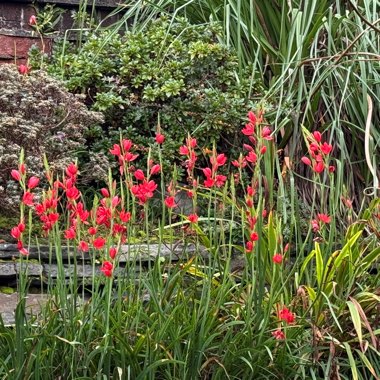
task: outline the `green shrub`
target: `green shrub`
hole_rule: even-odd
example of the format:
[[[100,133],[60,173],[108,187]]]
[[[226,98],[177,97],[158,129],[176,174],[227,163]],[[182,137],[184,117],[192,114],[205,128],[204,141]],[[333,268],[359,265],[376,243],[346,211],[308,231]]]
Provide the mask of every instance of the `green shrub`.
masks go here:
[[[241,116],[254,104],[246,97],[252,88],[249,78],[242,83],[237,80],[236,70],[238,66],[237,59],[227,47],[217,42],[218,28],[214,25],[192,26],[185,18],[172,23],[164,17],[149,24],[143,32],[127,32],[123,35],[110,31],[99,32],[92,35],[79,51],[73,51],[72,47],[66,46],[63,54],[55,54],[48,70],[63,79],[70,91],[86,94],[87,102],[92,108],[105,113],[106,121],[103,131],[95,131],[91,140],[92,148],[96,151],[103,151],[118,141],[120,132],[140,145],[145,147],[152,143],[158,123],[166,137],[165,146],[167,167],[176,156],[184,135],[188,132],[197,138],[202,147],[215,142],[221,151],[230,151],[236,142],[235,132],[241,123]]]
[[[68,162],[73,161],[73,153],[83,149],[85,142],[84,134],[88,128],[102,121],[101,114],[89,111],[80,99],[64,89],[62,84],[41,71],[32,72],[28,75],[20,75],[15,65],[1,65],[0,70],[0,81],[2,85],[0,92],[0,194],[2,201],[0,205],[1,212],[11,209],[18,203],[18,196],[17,185],[10,175],[11,170],[17,168],[21,149],[25,150],[25,162],[31,174],[42,178],[43,168],[43,156],[45,153],[52,167],[56,171],[62,170]],[[92,169],[89,174],[99,176],[99,171],[95,174],[96,166],[92,164]]]

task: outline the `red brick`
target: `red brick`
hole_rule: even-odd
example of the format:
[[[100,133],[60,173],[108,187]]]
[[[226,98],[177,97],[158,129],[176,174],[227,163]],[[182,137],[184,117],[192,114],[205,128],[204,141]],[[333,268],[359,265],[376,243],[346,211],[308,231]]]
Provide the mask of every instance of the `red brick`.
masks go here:
[[[40,38],[25,37],[4,35],[0,35],[0,60],[9,59],[14,59],[15,57],[18,59],[27,59],[29,50],[32,45],[37,45],[41,50],[42,44]],[[51,52],[51,39],[44,39],[45,47],[45,52]]]

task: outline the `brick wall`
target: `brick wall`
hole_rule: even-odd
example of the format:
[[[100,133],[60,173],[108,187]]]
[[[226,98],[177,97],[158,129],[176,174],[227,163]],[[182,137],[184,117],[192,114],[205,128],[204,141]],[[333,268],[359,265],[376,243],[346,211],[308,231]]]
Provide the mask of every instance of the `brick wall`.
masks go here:
[[[59,25],[56,26],[57,34],[62,34],[67,30],[72,28],[73,22],[72,15],[74,11],[78,10],[80,0],[40,0],[36,1],[28,0],[12,0],[14,1],[0,0],[0,63],[13,63],[20,64],[26,62],[29,50],[32,45],[37,44],[41,49],[42,43],[39,36],[38,37],[28,23],[31,15],[35,15],[39,9],[43,9],[46,4],[53,4],[65,10]],[[94,1],[96,9],[95,15],[97,20],[104,20],[108,24],[117,20],[116,16],[110,18],[106,18],[109,14],[117,5],[121,1],[111,0],[86,0],[91,10]],[[45,51],[50,52],[52,44],[52,38],[44,38]]]

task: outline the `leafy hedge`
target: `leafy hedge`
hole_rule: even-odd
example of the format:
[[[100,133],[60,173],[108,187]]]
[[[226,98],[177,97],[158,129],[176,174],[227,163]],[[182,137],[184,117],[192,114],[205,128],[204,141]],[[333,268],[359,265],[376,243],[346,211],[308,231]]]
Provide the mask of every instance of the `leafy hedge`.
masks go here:
[[[253,89],[250,80],[242,81],[237,80],[236,70],[238,66],[237,59],[226,46],[219,43],[217,37],[219,31],[216,25],[191,25],[185,18],[172,22],[164,17],[151,22],[142,32],[127,31],[123,36],[111,31],[104,31],[91,35],[79,51],[69,46],[58,49],[65,54],[55,54],[48,70],[64,80],[69,90],[86,95],[87,102],[93,109],[105,112],[106,122],[102,129],[93,130],[90,142],[93,150],[106,152],[111,145],[119,140],[120,131],[141,146],[148,146],[153,140],[158,124],[166,137],[165,146],[167,154],[164,158],[168,167],[176,156],[183,137],[188,132],[198,139],[201,145],[216,143],[221,151],[229,151],[234,145],[235,133],[241,122],[241,116],[253,105],[246,95]]]

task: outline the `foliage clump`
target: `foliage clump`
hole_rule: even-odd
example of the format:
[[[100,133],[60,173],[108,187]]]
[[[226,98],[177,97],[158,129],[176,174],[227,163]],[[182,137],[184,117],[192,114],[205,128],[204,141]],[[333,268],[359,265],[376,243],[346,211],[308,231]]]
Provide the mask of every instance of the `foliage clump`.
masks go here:
[[[17,185],[10,175],[11,170],[18,167],[20,152],[23,148],[25,152],[25,162],[31,174],[42,178],[43,168],[43,155],[46,155],[52,169],[58,171],[63,169],[73,158],[73,153],[83,149],[86,130],[102,121],[101,114],[89,111],[79,98],[65,90],[61,83],[41,71],[36,71],[26,75],[19,74],[15,65],[1,65],[0,70],[0,81],[2,85],[0,93],[0,196],[2,200],[0,207],[1,212],[13,209],[18,203],[18,195]]]
[[[253,87],[248,75],[246,80],[239,81],[236,74],[238,63],[236,56],[224,45],[218,42],[218,27],[212,24],[204,25],[192,25],[184,18],[172,22],[165,18],[159,18],[148,25],[143,32],[128,31],[123,35],[110,31],[95,32],[78,51],[66,46],[64,55],[56,55],[47,70],[64,80],[69,90],[79,93],[86,94],[88,103],[95,109],[105,113],[106,123],[102,130],[93,130],[91,142],[95,151],[103,150],[118,142],[120,131],[141,146],[147,146],[152,142],[158,123],[165,136],[166,166],[172,163],[184,136],[188,132],[198,139],[200,145],[209,147],[213,142],[217,144],[220,151],[229,151],[236,140],[236,132],[241,123],[241,117],[252,105],[248,95]]]

